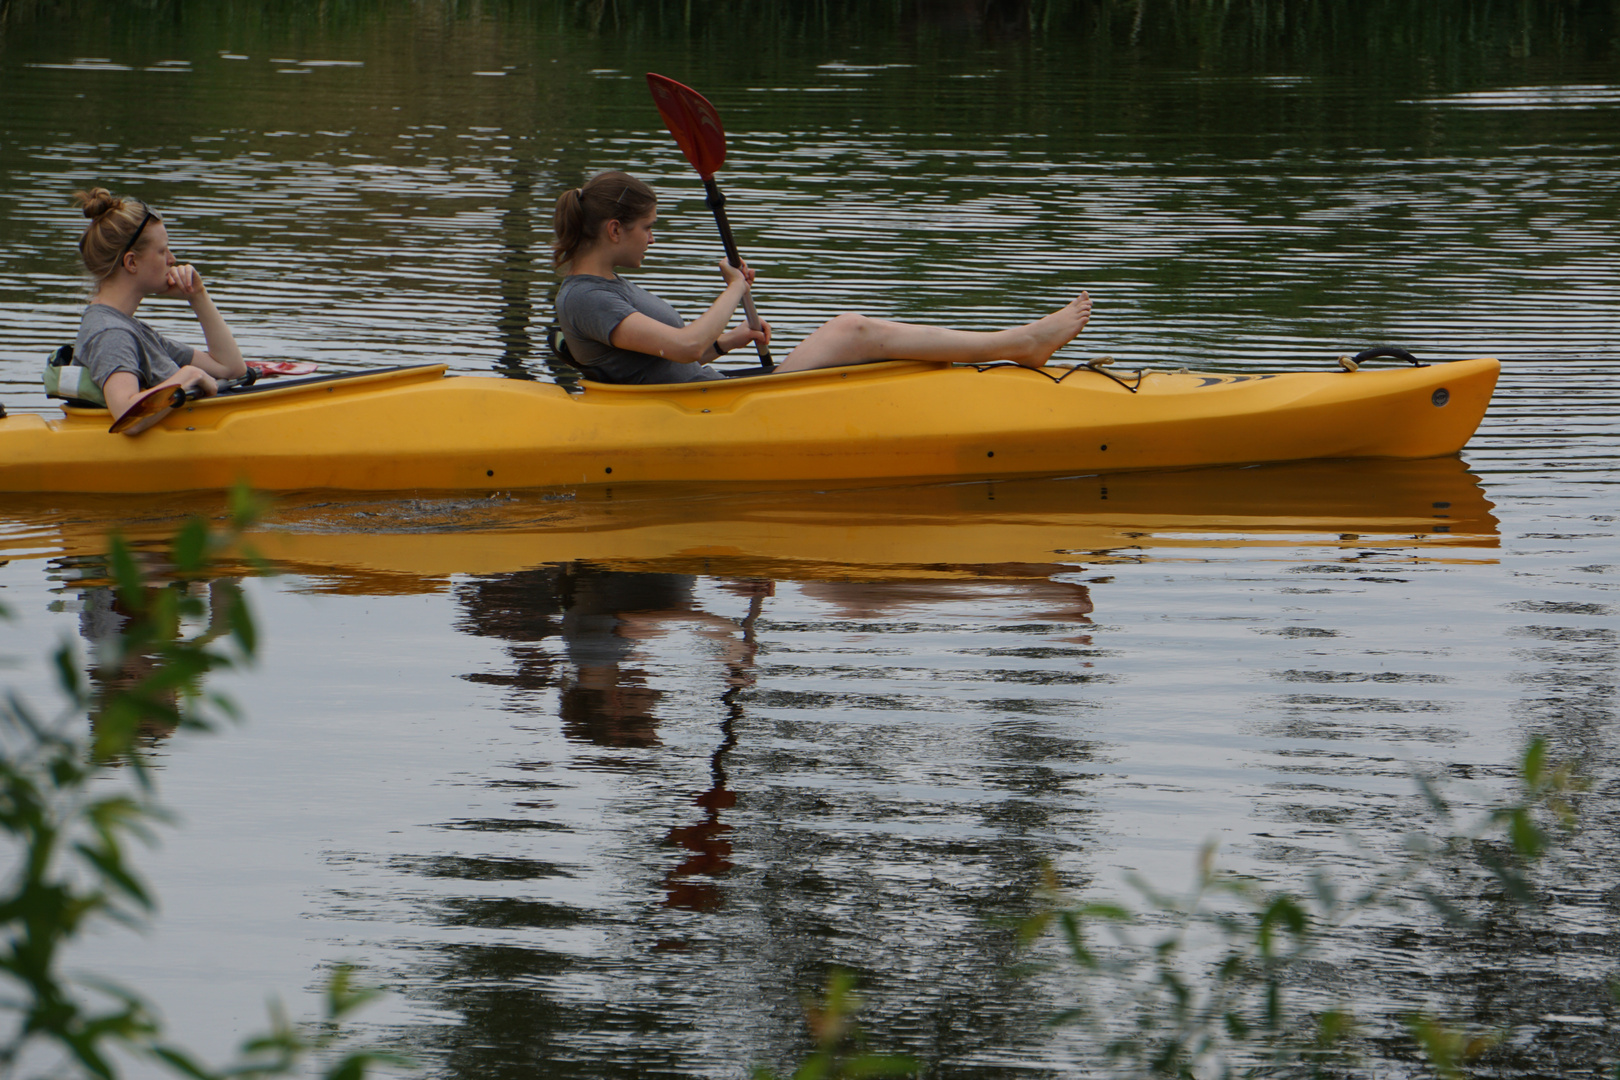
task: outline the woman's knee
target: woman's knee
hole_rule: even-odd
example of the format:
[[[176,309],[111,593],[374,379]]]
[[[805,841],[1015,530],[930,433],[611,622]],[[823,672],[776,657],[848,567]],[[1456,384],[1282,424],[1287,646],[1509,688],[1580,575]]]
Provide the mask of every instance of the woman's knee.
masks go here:
[[[845,312],[834,317],[825,325],[830,332],[837,334],[840,338],[852,340],[861,340],[871,336],[875,321],[866,316],[851,312]]]

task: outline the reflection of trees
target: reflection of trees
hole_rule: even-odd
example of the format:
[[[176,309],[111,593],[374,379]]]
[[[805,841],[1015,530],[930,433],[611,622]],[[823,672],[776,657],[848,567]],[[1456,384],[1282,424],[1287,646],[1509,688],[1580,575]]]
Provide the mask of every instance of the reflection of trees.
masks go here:
[[[545,216],[535,205],[537,172],[531,162],[519,159],[511,168],[511,192],[501,210],[498,281],[501,300],[497,320],[497,332],[502,351],[496,363],[497,370],[512,378],[532,380],[536,375],[527,367],[535,349],[530,328],[533,312],[532,292],[537,248],[544,253],[546,246],[537,244],[536,215]],[[543,204],[545,192],[543,184],[540,194]]]

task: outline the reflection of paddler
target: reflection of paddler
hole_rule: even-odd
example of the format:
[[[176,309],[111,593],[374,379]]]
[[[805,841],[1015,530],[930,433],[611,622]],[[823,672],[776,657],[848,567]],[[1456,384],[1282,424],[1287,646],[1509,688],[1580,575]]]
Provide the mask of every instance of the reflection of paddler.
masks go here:
[[[510,651],[520,670],[512,676],[475,675],[475,681],[504,684],[529,692],[554,686],[561,691],[559,713],[567,736],[605,746],[657,746],[655,708],[663,693],[647,684],[646,672],[635,666],[645,643],[664,634],[671,623],[690,624],[735,636],[737,623],[703,610],[694,599],[696,578],[688,574],[648,574],[607,570],[577,563],[485,579],[462,587],[460,594],[469,615],[462,628],[519,645],[559,636],[563,639],[563,663],[559,672],[555,655],[545,650],[515,648]]]
[[[664,620],[692,616],[694,578],[689,575],[616,573],[582,569],[569,576],[561,630],[574,673],[572,681],[564,683],[559,706],[565,734],[602,745],[648,747],[658,744],[653,710],[663,693],[647,685],[645,671],[622,666],[635,655],[639,643],[662,634]]]
[[[146,681],[166,667],[160,644],[142,649],[130,649],[126,637],[129,625],[137,616],[112,587],[94,586],[85,588],[81,594],[80,632],[95,657],[90,670],[92,688],[90,718],[92,730],[99,730],[110,702],[131,694],[142,703],[136,720],[135,745],[149,747],[173,734],[179,724],[179,692],[172,687],[152,688]],[[229,632],[225,614],[237,600],[232,594],[237,587],[236,579],[220,579],[207,583],[173,584],[163,587],[188,590],[196,597],[207,596],[209,620],[204,632],[190,640],[201,647]]]
[[[126,627],[134,616],[119,597],[115,589],[108,587],[86,588],[81,597],[80,634],[91,648],[95,660],[91,666],[91,728],[96,730],[108,702],[117,695],[130,692],[160,667],[160,657],[153,651],[125,653],[121,641]],[[173,733],[178,725],[178,718],[159,717],[149,710],[140,719],[136,737],[137,745],[150,747]],[[178,696],[173,690],[153,696],[152,702],[171,714],[177,712]]]

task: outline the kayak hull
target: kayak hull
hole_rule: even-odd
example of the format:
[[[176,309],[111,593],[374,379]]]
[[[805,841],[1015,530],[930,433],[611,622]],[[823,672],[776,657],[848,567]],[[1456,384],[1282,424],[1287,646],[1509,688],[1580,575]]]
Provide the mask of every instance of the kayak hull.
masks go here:
[[[905,361],[677,386],[635,387],[589,384],[582,394],[538,382],[445,375],[442,364],[295,382],[188,403],[138,437],[108,435],[105,410],[66,408],[61,419],[19,414],[0,420],[0,492],[134,492],[220,489],[244,482],[258,489],[476,490],[681,481],[795,481],[1006,476],[1363,457],[1422,458],[1458,452],[1484,416],[1500,368],[1496,360],[1485,359],[1380,371],[1235,375],[1150,371],[1134,390],[1089,369],[953,366]]]

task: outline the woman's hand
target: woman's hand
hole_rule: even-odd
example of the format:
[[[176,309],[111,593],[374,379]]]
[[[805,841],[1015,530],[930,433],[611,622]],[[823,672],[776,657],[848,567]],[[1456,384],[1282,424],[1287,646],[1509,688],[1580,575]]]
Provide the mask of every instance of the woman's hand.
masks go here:
[[[181,367],[179,372],[160,385],[172,385],[184,388],[195,386],[201,390],[204,396],[215,396],[218,392],[218,384],[214,376],[197,366],[189,364]]]
[[[206,291],[199,272],[191,264],[177,264],[168,268],[166,275],[167,287],[165,291],[156,295],[164,297],[176,297],[189,300],[198,294],[206,295]]]
[[[191,264],[175,264],[167,269],[167,289],[160,296],[184,299],[190,304],[203,329],[207,348],[196,352],[192,364],[214,377],[241,377],[248,369],[233,335],[215,306],[204,285],[199,272]],[[210,397],[216,392],[211,379],[205,391]]]
[[[740,268],[732,266],[728,259],[720,259],[719,268],[727,287],[741,282],[750,288],[755,279],[755,271],[744,262]]]
[[[761,330],[755,331],[744,322],[720,335],[717,341],[720,351],[730,352],[736,349],[752,346],[756,343],[768,346],[771,339],[771,328],[769,323],[761,319]]]

